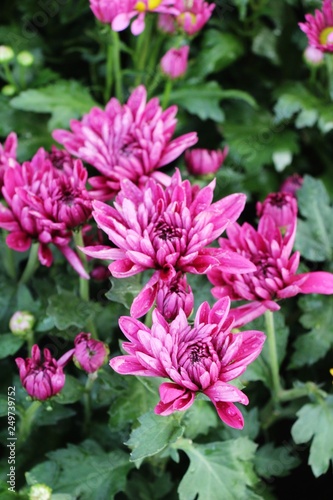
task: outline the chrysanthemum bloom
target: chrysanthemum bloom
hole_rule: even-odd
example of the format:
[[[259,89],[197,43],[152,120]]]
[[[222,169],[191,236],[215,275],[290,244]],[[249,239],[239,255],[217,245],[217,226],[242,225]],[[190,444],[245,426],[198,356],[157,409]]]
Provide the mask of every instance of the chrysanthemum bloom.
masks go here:
[[[124,10],[113,18],[112,25],[112,29],[115,31],[121,31],[127,28],[134,17],[136,18],[131,25],[131,31],[133,35],[139,35],[144,31],[145,25],[145,16],[147,12],[162,13],[172,15],[176,15],[180,12],[174,8],[175,0],[140,0],[133,3],[129,1],[126,11]]]
[[[257,202],[256,207],[257,216],[261,217],[265,214],[270,215],[274,220],[278,227],[284,232],[289,225],[293,225],[297,216],[298,209],[297,202],[296,198],[292,194],[285,192],[277,192],[275,193],[271,193],[267,196],[263,202]]]
[[[308,14],[305,15],[306,23],[299,23],[299,26],[303,32],[307,35],[308,39],[310,45],[324,52],[333,52],[333,4],[332,0],[324,0],[323,2],[322,11],[316,9],[314,15]]]
[[[296,217],[293,225],[288,231],[288,236],[282,236],[281,232],[273,219],[270,215],[263,215],[259,222],[258,231],[246,222],[241,226],[235,223],[227,228],[227,238],[220,238],[219,243],[221,248],[225,250],[232,250],[249,259],[258,269],[254,272],[250,272],[242,275],[229,273],[224,269],[217,267],[208,272],[208,278],[214,286],[212,293],[214,297],[219,298],[228,296],[233,300],[244,300],[249,303],[232,310],[236,318],[236,325],[243,325],[261,315],[267,310],[275,311],[281,309],[277,301],[294,296],[300,293],[307,293],[333,294],[333,274],[326,272],[312,272],[296,274],[300,259],[300,253],[296,252],[291,255],[296,232]]]
[[[199,31],[200,31],[210,18],[215,7],[214,3],[209,4],[203,0],[175,0],[175,9],[180,13],[175,16],[171,16],[168,14],[160,14],[159,27],[166,32],[173,33],[177,28],[180,29],[189,35],[193,35]],[[175,25],[174,31],[171,30],[172,21]]]
[[[39,347],[35,344],[32,348],[31,354],[31,358],[24,359],[22,358],[16,358],[15,361],[19,369],[20,380],[23,386],[29,395],[34,398],[41,401],[45,400],[59,393],[62,389],[65,383],[65,375],[62,369],[71,357],[72,353],[65,353],[58,361],[54,358],[52,356],[49,349],[45,348],[43,352],[44,354],[44,360],[41,359],[41,355]]]
[[[15,165],[16,161],[17,137],[15,133],[11,132],[6,139],[3,145],[0,142],[0,193],[3,186],[3,182],[5,170],[9,167]]]
[[[162,58],[160,62],[161,67],[163,73],[173,80],[178,78],[185,74],[187,69],[188,64],[189,46],[183,46],[178,49],[174,48],[169,49],[166,53]]]
[[[227,146],[222,150],[211,150],[199,148],[192,149],[185,152],[185,159],[186,167],[189,173],[196,176],[201,176],[215,173],[222,165],[229,152],[229,148]]]
[[[295,196],[296,191],[302,187],[303,183],[303,177],[296,173],[295,173],[285,179],[282,183],[279,190],[283,192],[289,193]]]
[[[159,281],[170,283],[178,272],[184,273],[205,274],[214,264],[223,264],[225,258],[229,269],[235,272],[246,272],[254,267],[245,259],[235,253],[222,252],[216,248],[207,248],[224,230],[227,226],[237,219],[244,208],[245,194],[234,194],[212,203],[215,180],[201,190],[196,186],[192,186],[188,180],[182,181],[178,169],[171,179],[171,184],[165,189],[151,178],[142,190],[128,180],[122,181],[121,188],[113,207],[98,201],[93,202],[93,215],[98,225],[102,229],[117,248],[112,248],[105,246],[93,246],[82,249],[87,255],[98,258],[113,260],[109,267],[112,275],[117,278],[125,278],[153,268],[154,274],[134,301],[131,310],[132,315],[139,317],[147,312],[152,306],[156,297]]]
[[[171,382],[162,383],[159,389],[160,401],[155,409],[155,414],[168,415],[174,412],[188,409],[194,401],[196,393],[202,392],[210,398],[217,410],[219,417],[229,426],[240,429],[244,426],[243,416],[233,402],[248,404],[248,399],[246,395],[228,382],[240,376],[246,368],[260,353],[266,336],[261,331],[246,331],[236,334],[230,333],[233,326],[233,317],[228,315],[231,301],[227,297],[220,300],[211,309],[206,301],[198,309],[193,326],[189,325],[184,311],[180,310],[178,315],[171,323],[167,322],[157,310],[153,312],[151,329],[135,319],[128,317],[120,317],[119,325],[124,334],[130,342],[123,343],[123,348],[129,355],[119,356],[111,359],[110,365],[117,373],[124,374],[169,378]]]
[[[49,159],[48,154],[41,148],[31,160],[7,169],[4,176],[4,186],[2,190],[7,206],[0,204],[0,227],[9,231],[6,242],[9,247],[17,251],[27,251],[33,242],[39,242],[38,257],[42,265],[51,266],[53,258],[49,243],[54,244],[62,253],[77,272],[82,276],[88,278],[79,258],[69,245],[72,238],[72,229],[85,223],[91,215],[91,202],[89,194],[86,189],[87,171],[79,160],[75,160],[73,169],[68,163],[63,163],[63,169],[55,168]]]
[[[133,11],[134,7],[138,0],[90,0],[90,7],[92,11],[98,20],[104,23],[112,24],[113,20],[120,14],[127,14]]]
[[[75,347],[74,349],[73,360],[76,366],[88,373],[92,373],[96,372],[100,367],[106,363],[109,355],[109,350],[108,346],[104,343],[98,340],[92,339],[90,333],[82,332],[76,336],[74,341]]]
[[[70,121],[72,132],[61,130],[54,131],[53,136],[57,141],[64,145],[69,152],[94,166],[103,175],[89,178],[89,182],[94,188],[92,193],[96,199],[110,199],[120,190],[120,180],[129,179],[136,183],[144,184],[148,177],[152,176],[164,184],[169,183],[169,176],[156,170],[177,158],[183,151],[197,142],[197,136],[195,132],[183,135],[173,140],[170,139],[175,132],[177,107],[172,106],[163,111],[157,98],[153,98],[147,104],[147,92],[144,86],[139,86],[134,90],[126,104],[121,105],[117,99],[112,98],[106,107],[105,111],[94,107],[81,121],[75,120]]]
[[[187,283],[186,275],[182,275],[181,273],[177,273],[177,275],[168,283],[162,281],[158,283],[156,298],[156,307],[157,309],[165,319],[169,321],[175,319],[181,308],[187,317],[191,315],[194,305],[194,296],[191,288]]]

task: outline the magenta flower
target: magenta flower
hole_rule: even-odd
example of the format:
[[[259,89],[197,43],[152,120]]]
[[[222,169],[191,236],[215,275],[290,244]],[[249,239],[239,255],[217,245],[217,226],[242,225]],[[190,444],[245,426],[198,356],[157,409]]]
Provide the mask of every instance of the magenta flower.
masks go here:
[[[93,373],[97,371],[102,365],[106,363],[109,354],[109,350],[108,346],[104,343],[98,340],[92,339],[90,333],[82,332],[76,336],[74,341],[75,347],[74,349],[73,360],[76,365],[77,366],[88,373]]]
[[[212,150],[197,148],[190,150],[185,151],[185,159],[186,167],[189,173],[196,176],[200,176],[215,173],[222,165],[229,152],[229,148],[227,146],[222,150]]]
[[[248,261],[234,253],[222,252],[215,248],[207,248],[224,230],[227,226],[237,219],[243,209],[245,202],[245,194],[234,194],[212,203],[215,181],[211,182],[208,186],[200,190],[198,186],[192,186],[188,180],[182,181],[178,169],[171,179],[170,185],[164,189],[151,178],[144,188],[140,189],[127,179],[121,182],[121,190],[117,196],[113,207],[98,201],[93,202],[93,216],[98,225],[107,235],[116,248],[105,246],[93,246],[82,249],[88,256],[115,261],[109,267],[111,274],[117,278],[123,278],[137,274],[149,269],[155,270],[154,274],[134,301],[130,313],[139,318],[153,306],[160,280],[169,284],[178,272],[184,273],[205,274],[213,265],[222,264],[226,260],[228,268],[236,268],[236,272],[246,272],[254,267]]]
[[[35,344],[32,348],[31,357],[26,359],[16,357],[15,361],[18,367],[21,383],[29,395],[34,398],[41,401],[45,400],[59,393],[62,389],[65,383],[65,375],[62,369],[72,356],[72,350],[65,354],[57,361],[46,347],[44,350],[44,360],[42,361],[39,347]]]
[[[307,35],[308,39],[310,45],[324,52],[333,52],[333,4],[332,0],[323,0],[322,12],[316,8],[314,15],[308,14],[305,15],[306,22],[298,24],[303,32]]]
[[[120,317],[119,325],[124,334],[130,342],[123,343],[123,349],[129,354],[111,359],[110,365],[117,373],[124,374],[169,378],[171,382],[162,383],[159,389],[160,401],[155,409],[155,414],[166,415],[188,409],[194,401],[196,393],[202,392],[210,398],[217,410],[219,417],[229,426],[240,429],[244,424],[242,414],[233,402],[248,404],[248,398],[242,391],[227,383],[244,373],[248,365],[260,354],[266,336],[260,331],[246,331],[236,334],[230,333],[233,326],[233,317],[229,315],[230,298],[220,299],[211,309],[206,301],[198,309],[193,326],[189,325],[184,311],[180,310],[178,316],[169,324],[156,309],[153,313],[153,321],[151,329],[135,319],[128,317]]]
[[[174,48],[169,49],[166,53],[162,58],[160,63],[163,73],[167,75],[171,80],[176,79],[182,76],[186,73],[188,63],[189,45],[183,46],[178,49]]]
[[[215,7],[214,3],[209,4],[202,0],[175,0],[174,5],[179,14],[175,16],[167,13],[160,14],[159,25],[162,30],[172,34],[177,28],[180,29],[189,35],[193,35],[202,29],[209,19],[210,18]],[[170,27],[174,24],[174,30]]]
[[[178,315],[180,309],[182,309],[187,317],[191,315],[194,305],[194,298],[191,287],[187,283],[186,275],[182,275],[181,273],[177,273],[175,277],[168,284],[162,281],[158,283],[156,295],[156,308],[166,320],[171,321]]]
[[[277,301],[294,296],[300,293],[307,293],[333,294],[333,274],[326,272],[312,272],[296,274],[300,259],[300,253],[296,252],[291,255],[296,232],[296,218],[294,223],[288,230],[287,236],[283,237],[273,218],[269,215],[263,215],[260,219],[257,232],[250,224],[244,223],[242,227],[236,223],[227,228],[227,238],[220,238],[219,243],[222,249],[237,252],[251,261],[257,268],[255,272],[250,272],[242,275],[238,274],[232,274],[218,266],[208,272],[208,278],[214,286],[212,293],[214,297],[219,298],[229,296],[233,301],[244,300],[249,303],[232,310],[236,318],[236,325],[243,325],[261,315],[267,310],[275,311],[281,309]]]
[[[90,0],[90,7],[92,11],[98,20],[104,23],[112,24],[113,20],[120,14],[127,14],[133,11],[134,7],[138,0]]]
[[[85,187],[87,176],[87,171],[79,160],[75,160],[73,168],[67,163],[63,163],[63,169],[55,168],[48,157],[49,155],[41,148],[31,160],[7,169],[4,176],[4,186],[2,190],[7,206],[0,203],[0,227],[10,232],[6,240],[7,245],[14,250],[22,252],[28,250],[33,242],[39,242],[38,257],[42,265],[51,266],[53,258],[49,243],[53,244],[58,248],[73,267],[81,276],[88,278],[79,258],[69,245],[72,238],[72,229],[85,223],[91,215],[91,199]]]
[[[175,0],[139,0],[141,1],[129,2],[126,4],[126,8],[115,17],[112,22],[112,29],[115,31],[121,31],[127,28],[134,17],[136,18],[131,25],[131,31],[133,35],[139,35],[144,31],[145,25],[145,15],[149,12],[177,15],[180,12],[174,8]]]
[[[53,136],[59,142],[72,154],[93,165],[102,175],[90,178],[89,183],[95,188],[92,192],[95,198],[104,200],[112,198],[120,190],[120,180],[128,179],[138,184],[144,184],[148,177],[152,176],[164,184],[169,183],[169,176],[155,170],[175,160],[186,149],[197,142],[197,136],[195,132],[183,135],[173,140],[171,138],[175,130],[177,121],[175,117],[177,112],[177,106],[172,106],[163,111],[157,98],[153,98],[147,104],[147,91],[142,85],[134,90],[126,104],[121,105],[117,99],[112,98],[106,107],[105,111],[94,107],[81,121],[75,120],[70,121],[72,132],[61,130],[54,131]]]
[[[11,132],[6,139],[3,145],[0,143],[0,193],[3,185],[4,174],[7,168],[16,164],[17,137],[15,133]]]
[[[270,215],[274,220],[278,227],[283,231],[289,226],[294,224],[297,217],[298,208],[296,199],[293,194],[281,191],[283,192],[270,193],[263,202],[257,202],[256,206],[257,216],[261,217],[265,214]]]
[[[303,183],[303,179],[299,174],[295,173],[285,179],[282,183],[280,187],[280,191],[283,192],[289,193],[295,196],[296,191],[302,187]]]

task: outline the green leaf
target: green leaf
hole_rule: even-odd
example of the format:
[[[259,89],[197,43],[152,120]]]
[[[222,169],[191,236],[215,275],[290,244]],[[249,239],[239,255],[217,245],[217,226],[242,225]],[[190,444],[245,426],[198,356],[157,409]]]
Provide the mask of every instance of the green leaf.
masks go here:
[[[284,477],[289,475],[289,472],[300,464],[300,459],[296,456],[292,455],[289,447],[285,446],[275,447],[273,443],[267,443],[259,448],[256,452],[254,463],[258,475],[266,479],[269,479],[273,477]]]
[[[275,65],[280,65],[280,58],[277,51],[277,44],[278,38],[274,32],[266,27],[264,25],[253,39],[252,44],[252,51],[256,54],[264,57],[268,59]]]
[[[329,395],[326,400],[322,400],[312,404],[307,404],[300,409],[297,413],[298,419],[292,427],[291,432],[293,438],[296,444],[306,443],[311,440],[310,453],[308,462],[312,469],[313,474],[317,477],[327,472],[329,468],[330,464],[333,460],[333,396]]]
[[[52,402],[52,407],[47,408],[44,406],[42,411],[38,414],[38,418],[35,425],[42,426],[47,426],[56,424],[61,420],[72,417],[76,414],[74,410],[64,406],[62,406],[56,403]]]
[[[201,78],[212,73],[221,71],[242,56],[244,52],[244,46],[239,37],[231,33],[226,33],[213,29],[205,31],[201,48],[194,65],[190,68],[189,77]]]
[[[216,442],[202,445],[192,443],[192,441],[182,439],[179,444],[177,442],[177,449],[183,450],[188,456],[190,460],[190,465],[179,486],[178,491],[180,500],[205,500],[209,499],[224,500],[247,500],[251,492],[250,487],[254,485],[258,480],[253,470],[253,461],[256,448],[257,445],[247,438],[239,438],[239,439],[222,442]]]
[[[49,113],[52,115],[48,125],[49,130],[59,127],[67,127],[71,118],[78,118],[89,111],[96,103],[92,98],[87,89],[77,81],[73,80],[59,80],[57,82],[39,89],[29,89],[22,92],[11,100],[11,106],[16,109],[41,113]]]
[[[71,404],[81,399],[85,391],[85,389],[81,382],[76,378],[72,376],[67,374],[65,383],[64,387],[61,392],[57,397],[57,402],[62,405]]]
[[[195,84],[189,85],[184,84],[179,88],[172,91],[170,97],[170,101],[185,109],[190,113],[199,116],[202,120],[211,119],[217,122],[223,122],[224,118],[224,114],[219,105],[223,92],[218,83],[213,81],[203,84]]]
[[[64,290],[60,290],[59,293],[48,298],[48,302],[49,304],[46,311],[47,315],[53,319],[56,326],[59,330],[65,330],[71,326],[75,326],[79,328],[83,328],[88,320],[92,318],[95,313],[93,304],[82,300],[72,293]],[[68,338],[74,338],[76,333],[74,333]]]
[[[296,237],[295,248],[300,251],[301,255],[310,261],[319,262],[332,259],[333,253],[333,228],[331,222],[333,215],[333,209],[330,205],[330,200],[328,194],[322,181],[315,179],[308,175],[305,175],[302,187],[297,191],[298,204],[300,212],[304,219],[298,221],[297,233]]]
[[[185,436],[190,439],[195,439],[199,435],[204,435],[208,434],[209,430],[216,427],[220,421],[218,417],[215,409],[213,405],[209,402],[202,400],[197,399],[195,403],[187,410],[183,418],[182,422],[185,427]]]
[[[142,289],[143,286],[139,275],[137,275],[127,278],[118,279],[112,278],[110,279],[111,285],[111,289],[105,294],[106,298],[111,301],[119,303],[124,305],[128,310],[131,307],[133,300],[139,293]]]
[[[172,415],[166,417],[157,415],[150,411],[139,418],[140,426],[133,430],[129,439],[126,444],[133,450],[130,455],[130,461],[138,461],[160,452],[173,443],[183,435],[184,427],[180,425],[176,417]]]
[[[118,449],[109,453],[104,452],[94,441],[88,440],[78,446],[69,444],[67,448],[54,451],[47,454],[49,461],[43,463],[33,468],[26,476],[29,485],[36,483],[43,483],[51,487],[54,493],[62,493],[71,494],[73,498],[80,498],[80,500],[103,500],[108,499],[112,500],[117,493],[124,490],[126,485],[126,477],[128,472],[132,466],[128,460],[128,455]]]
[[[306,365],[311,365],[326,355],[326,354],[333,345],[333,333],[332,329],[333,319],[333,296],[328,296],[312,294],[300,298],[298,303],[303,313],[300,318],[300,322],[305,328],[311,330],[307,333],[299,336],[294,343],[295,352],[293,354],[291,359],[290,368],[297,368]]]
[[[0,334],[0,359],[3,359],[10,355],[14,355],[20,348],[24,343],[24,339],[20,337],[16,336],[15,336],[11,333]]]

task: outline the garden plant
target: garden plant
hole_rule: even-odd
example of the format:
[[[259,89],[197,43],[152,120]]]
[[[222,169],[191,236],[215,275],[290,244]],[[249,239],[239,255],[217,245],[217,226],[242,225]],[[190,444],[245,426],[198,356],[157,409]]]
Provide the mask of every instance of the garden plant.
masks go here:
[[[2,0],[0,26],[0,434],[4,452],[0,461],[0,500],[271,500],[319,496],[324,500],[332,499],[333,419],[333,0],[190,0]]]

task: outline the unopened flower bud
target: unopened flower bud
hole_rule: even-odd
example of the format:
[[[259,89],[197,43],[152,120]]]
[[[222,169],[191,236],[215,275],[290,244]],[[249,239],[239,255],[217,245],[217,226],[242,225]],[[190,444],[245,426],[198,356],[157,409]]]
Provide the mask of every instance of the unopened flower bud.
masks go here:
[[[6,96],[9,97],[13,96],[16,92],[16,88],[12,85],[4,85],[1,90],[1,93]]]
[[[48,486],[44,484],[35,484],[30,487],[29,494],[29,500],[50,500],[52,496],[52,489]]]
[[[184,46],[178,49],[172,48],[165,53],[161,60],[161,66],[163,73],[167,75],[172,80],[180,77],[186,73],[188,62],[189,46]]]
[[[22,67],[27,67],[31,66],[34,62],[34,57],[32,53],[28,51],[21,51],[18,55],[17,53],[16,59],[19,65],[24,66]]]
[[[35,323],[35,318],[30,312],[26,311],[16,311],[9,321],[9,327],[11,331],[14,335],[20,336],[24,336],[32,331]]]
[[[309,45],[305,50],[303,54],[304,59],[306,63],[310,66],[319,66],[323,64],[324,58],[324,52],[320,50],[315,47]]]
[[[3,45],[1,45],[0,48],[0,64],[3,63],[7,63],[14,59],[14,55],[15,56],[13,49],[11,47]]]
[[[227,146],[222,150],[211,150],[199,148],[195,148],[191,150],[187,150],[185,153],[185,159],[186,167],[189,173],[193,175],[200,176],[212,174],[216,173],[223,163],[228,154],[229,149]]]
[[[107,362],[109,354],[109,348],[105,343],[91,338],[91,334],[82,332],[77,335],[74,341],[75,347],[74,351],[73,360],[76,366],[81,369],[88,373],[92,373],[97,371],[103,365]]]

